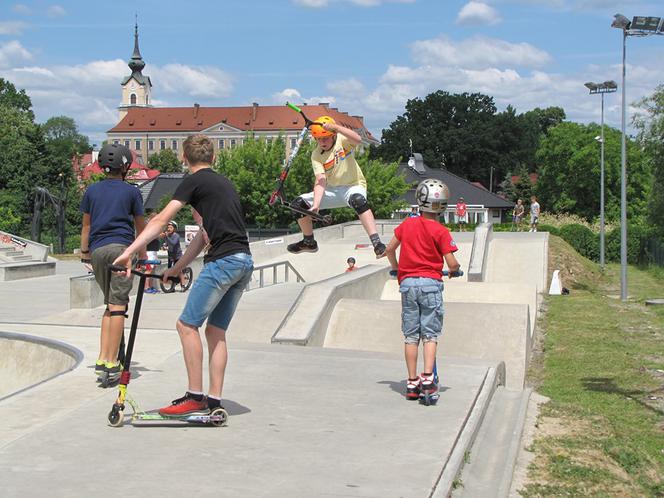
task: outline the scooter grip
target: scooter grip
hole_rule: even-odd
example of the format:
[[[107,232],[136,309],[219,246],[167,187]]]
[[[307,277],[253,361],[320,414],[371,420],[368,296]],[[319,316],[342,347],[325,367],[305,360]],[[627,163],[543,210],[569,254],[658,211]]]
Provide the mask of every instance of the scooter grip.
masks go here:
[[[443,270],[443,273],[442,271],[443,276],[448,276],[451,278],[460,277],[464,275],[464,274],[463,270],[459,270],[451,273],[447,270]]]

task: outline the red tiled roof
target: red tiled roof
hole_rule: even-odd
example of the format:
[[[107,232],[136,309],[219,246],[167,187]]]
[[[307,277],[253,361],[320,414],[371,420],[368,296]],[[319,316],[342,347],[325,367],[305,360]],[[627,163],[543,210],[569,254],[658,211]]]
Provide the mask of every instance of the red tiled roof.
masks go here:
[[[92,163],[93,152],[74,157],[72,163],[75,173],[80,180],[87,180],[94,174],[102,174],[102,171],[97,160]],[[135,171],[126,177],[127,180],[148,180],[154,178],[160,174],[159,170],[151,169],[142,163],[141,157],[133,150],[131,150],[133,159],[132,163],[129,169]]]
[[[304,121],[300,114],[285,106],[266,106],[257,105],[240,107],[168,107],[164,108],[150,107],[141,107],[129,108],[126,116],[107,133],[144,132],[148,131],[179,132],[197,132],[224,123],[232,127],[245,131],[265,131],[300,130],[304,125]],[[364,127],[363,119],[358,116],[352,116],[325,105],[304,105],[300,107],[308,118],[313,120],[322,115],[329,115],[342,125],[356,130]],[[365,129],[369,138],[375,138]]]

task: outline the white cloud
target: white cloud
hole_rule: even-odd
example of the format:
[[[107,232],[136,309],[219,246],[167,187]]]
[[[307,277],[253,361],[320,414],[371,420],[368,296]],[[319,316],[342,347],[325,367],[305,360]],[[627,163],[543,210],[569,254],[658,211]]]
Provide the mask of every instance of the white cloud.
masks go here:
[[[195,67],[178,64],[168,64],[162,67],[150,66],[142,72],[159,82],[159,91],[175,94],[185,94],[193,97],[220,98],[229,96],[233,89],[233,79],[229,74],[217,68],[208,66]]]
[[[500,14],[492,7],[484,3],[472,1],[462,7],[457,17],[456,24],[465,25],[491,25],[499,23],[501,20]]]
[[[279,92],[273,94],[270,99],[273,104],[278,105],[290,102],[297,104],[301,104],[305,103],[311,105],[316,105],[322,102],[328,103],[332,105],[336,104],[336,98],[332,96],[304,96],[297,89],[291,88],[287,88]]]
[[[0,35],[20,35],[27,26],[26,23],[19,21],[0,21]]]
[[[64,16],[66,15],[66,11],[62,6],[58,5],[53,5],[49,7],[47,11],[47,15],[51,17],[59,17]]]
[[[16,39],[5,43],[0,43],[0,68],[6,68],[18,63],[22,63],[32,59],[32,54],[26,49]]]
[[[26,5],[22,4],[16,4],[12,7],[12,11],[19,14],[26,15],[30,15],[32,12],[30,8]]]
[[[454,41],[442,35],[439,39],[416,41],[410,46],[414,61],[421,64],[448,65],[455,65],[474,68],[483,67],[490,67],[502,65],[534,67],[539,67],[551,62],[551,55],[527,43],[513,43],[502,40],[482,37],[475,37],[458,42]]]

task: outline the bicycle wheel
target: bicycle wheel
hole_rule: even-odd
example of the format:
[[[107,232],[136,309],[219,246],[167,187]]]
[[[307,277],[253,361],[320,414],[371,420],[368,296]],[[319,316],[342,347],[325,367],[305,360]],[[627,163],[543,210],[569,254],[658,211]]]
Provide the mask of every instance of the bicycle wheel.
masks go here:
[[[160,287],[163,293],[170,293],[175,292],[175,288],[176,284],[172,281],[169,280],[166,285],[164,282],[160,280]]]
[[[182,273],[181,290],[182,292],[186,292],[190,287],[192,283],[193,279],[193,270],[189,267],[187,267],[183,269]]]

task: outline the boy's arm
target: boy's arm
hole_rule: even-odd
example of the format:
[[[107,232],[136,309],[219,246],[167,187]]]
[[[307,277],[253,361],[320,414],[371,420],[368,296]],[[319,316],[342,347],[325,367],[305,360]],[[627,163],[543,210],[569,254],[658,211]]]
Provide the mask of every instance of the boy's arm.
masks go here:
[[[444,255],[444,258],[448,268],[449,274],[451,275],[459,270],[460,266],[453,252],[451,252]]]
[[[81,259],[90,259],[89,239],[90,227],[90,223],[91,221],[89,213],[83,213],[83,214],[80,243]]]
[[[319,173],[320,174],[316,174],[316,180],[313,189],[314,196],[313,200],[313,204],[311,208],[312,211],[318,211],[319,208],[324,195],[327,183],[326,176],[323,172],[323,174]]]
[[[158,236],[162,229],[162,227],[166,225],[170,219],[174,218],[177,213],[184,205],[181,201],[175,200],[171,200],[162,211],[154,216],[137,237],[135,241],[112,263],[115,265],[119,265],[127,267],[127,276],[130,275],[132,256],[149,242]]]
[[[381,257],[387,256],[393,270],[398,270],[398,261],[396,255],[396,251],[400,244],[400,240],[395,237],[393,237],[390,241],[384,253]]]
[[[340,133],[354,146],[361,144],[361,138],[359,134],[353,130],[345,127],[336,123],[324,123],[323,128],[329,131],[336,133]]]

